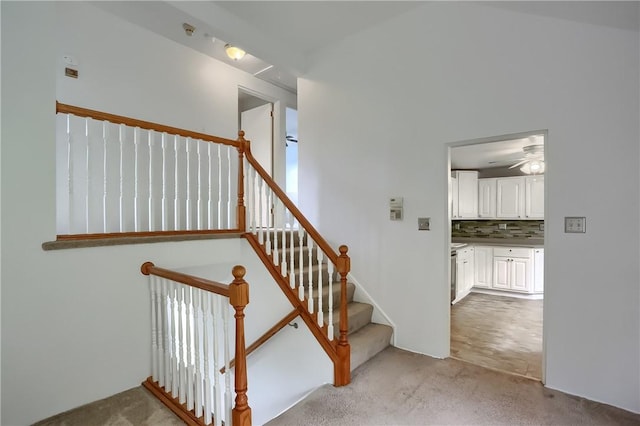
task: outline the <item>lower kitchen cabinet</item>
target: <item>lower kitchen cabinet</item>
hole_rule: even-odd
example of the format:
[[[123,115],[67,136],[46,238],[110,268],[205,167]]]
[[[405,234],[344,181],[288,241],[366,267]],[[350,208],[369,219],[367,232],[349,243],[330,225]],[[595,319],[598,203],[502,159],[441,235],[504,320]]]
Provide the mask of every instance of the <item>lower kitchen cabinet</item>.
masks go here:
[[[540,248],[535,249],[533,254],[534,258],[534,267],[533,290],[534,293],[543,293],[544,289],[544,249]]]
[[[532,249],[526,248],[512,248],[500,247],[494,249],[493,266],[493,277],[492,288],[506,290],[522,292],[530,292],[532,288],[532,279],[533,275],[532,262]]]
[[[490,288],[492,283],[493,271],[493,247],[489,246],[475,246],[475,279],[474,286],[481,288]]]
[[[474,262],[474,254],[475,248],[472,246],[467,246],[457,251],[456,273],[457,277],[456,298],[460,298],[470,291],[474,284],[474,269],[475,271]]]

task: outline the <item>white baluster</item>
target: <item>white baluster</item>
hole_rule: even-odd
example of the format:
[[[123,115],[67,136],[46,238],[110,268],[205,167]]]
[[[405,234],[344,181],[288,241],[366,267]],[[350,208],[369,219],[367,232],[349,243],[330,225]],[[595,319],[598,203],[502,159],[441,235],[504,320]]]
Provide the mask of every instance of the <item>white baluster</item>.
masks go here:
[[[186,349],[184,344],[185,340],[185,332],[184,334],[186,314],[185,311],[184,296],[185,286],[178,284],[177,287],[177,300],[178,306],[177,313],[178,317],[177,362],[179,386],[178,389],[178,396],[180,403],[185,403],[186,399],[185,395],[186,389],[186,372],[185,353]]]
[[[289,247],[290,258],[289,279],[289,283],[291,288],[295,288],[295,273],[294,269],[295,265],[295,257],[294,234],[294,229],[295,218],[291,212],[290,213],[290,249]]]
[[[301,226],[298,232],[299,242],[299,258],[298,273],[299,271],[298,294],[299,300],[304,300],[304,267],[303,269],[304,261],[303,243],[304,237],[304,230]]]
[[[217,145],[218,153],[217,151],[218,167],[218,207],[217,211],[218,219],[218,229],[222,229],[223,225],[222,224],[222,167],[221,145],[219,144]]]
[[[207,146],[208,183],[207,196],[207,219],[208,217],[207,226],[208,230],[214,229],[213,216],[213,201],[212,196],[213,186],[212,177],[213,179],[212,170],[212,159],[211,155],[212,143],[208,143]]]
[[[194,330],[193,326],[194,318],[192,295],[193,288],[188,285],[185,289],[186,321],[186,378],[187,376],[186,385],[186,402],[188,410],[193,410],[194,406],[194,363],[193,359],[194,355],[193,350],[194,343],[193,334]]]
[[[162,133],[161,136],[162,162],[162,196],[161,219],[162,223],[161,227],[162,231],[168,231],[167,204],[167,178],[166,174],[167,162],[167,152],[166,133]]]
[[[178,344],[179,336],[178,325],[179,319],[177,301],[177,294],[176,283],[170,280],[170,289],[171,311],[171,347],[171,392],[174,397],[178,397],[179,388],[178,363],[179,351]]]
[[[194,302],[195,336],[195,343],[194,347],[195,357],[195,395],[194,408],[196,417],[201,417],[203,412],[202,408],[203,402],[203,388],[202,365],[203,339],[203,332],[204,328],[201,302],[203,290],[198,289],[194,289]]]
[[[220,400],[222,393],[221,391],[219,369],[222,364],[219,361],[220,350],[219,345],[224,343],[221,338],[219,330],[220,325],[217,320],[221,312],[221,308],[222,296],[214,295],[214,304],[215,308],[213,314],[213,321],[214,337],[213,341],[214,345],[214,349],[213,356],[214,360],[213,364],[214,384],[214,420],[216,425],[221,425],[221,417]]]
[[[136,127],[134,130],[134,232],[140,232],[139,215],[139,160],[139,131],[140,129]]]
[[[71,115],[67,113],[66,120],[66,126],[67,142],[66,146],[67,154],[67,168],[68,172],[67,175],[68,197],[68,216],[69,221],[68,226],[69,234],[73,233],[75,223],[74,219],[75,217],[73,213],[74,211],[74,168],[72,144],[71,125]]]
[[[287,249],[286,245],[287,239],[286,229],[287,217],[287,213],[288,211],[283,202],[282,205],[282,233],[281,237],[282,253],[281,276],[286,277],[287,273]]]
[[[279,206],[277,197],[273,197],[273,192],[272,194],[272,204],[274,221],[273,232],[273,264],[277,266],[279,265],[278,237],[278,233],[277,228],[275,225],[276,219],[278,216],[278,210]]]
[[[265,250],[267,255],[271,255],[271,213],[270,211],[272,203],[271,194],[271,188],[266,184],[266,219],[265,217],[266,223],[266,237]]]
[[[261,177],[258,177],[258,189],[259,197],[258,210],[259,208],[258,217],[258,240],[261,245],[264,244],[263,220],[264,198],[263,200],[264,193],[263,189],[264,183]]]
[[[231,359],[230,354],[230,348],[235,347],[231,340],[231,337],[229,331],[229,327],[230,305],[224,302],[221,310],[223,322],[224,355],[225,371],[224,379],[225,381],[225,392],[224,399],[225,405],[226,423],[231,424],[231,418],[232,406],[234,399],[234,394],[231,389],[231,368],[230,363]]]
[[[85,207],[84,211],[85,219],[85,229],[87,234],[90,233],[90,221],[89,200],[91,192],[91,184],[90,157],[90,148],[89,125],[89,118],[85,118],[85,139],[86,153],[85,164],[86,180]]]
[[[196,202],[197,216],[197,229],[200,230],[204,229],[204,225],[202,215],[203,202],[202,201],[202,168],[201,147],[205,142],[198,140],[196,143],[197,169],[197,198]]]
[[[225,229],[230,229],[235,227],[235,224],[232,224],[232,198],[233,200],[232,194],[231,187],[232,189],[231,183],[232,179],[231,178],[231,169],[232,147],[228,145],[226,146],[227,150],[227,196],[227,224]]]
[[[328,295],[329,293],[328,302],[328,327],[327,332],[329,340],[334,340],[333,311],[333,281],[334,266],[331,260],[328,258]]]
[[[193,228],[192,213],[193,215],[192,209],[191,168],[191,158],[190,154],[192,150],[190,146],[191,138],[186,138],[185,144],[186,160],[186,225],[186,230],[192,230]]]
[[[247,205],[246,209],[247,215],[246,225],[250,234],[254,232],[253,222],[254,224],[254,192],[252,175],[252,171],[248,162],[245,156],[245,169],[246,173],[245,180],[247,183],[246,197],[247,201]]]
[[[157,308],[158,287],[157,278],[153,275],[149,275],[150,290],[151,296],[151,330],[152,374],[153,380],[157,381],[159,377],[158,356],[158,321],[156,308]]]
[[[180,216],[179,187],[180,177],[179,168],[179,137],[174,135],[174,183],[175,187],[174,194],[174,230],[178,230],[181,229],[180,224]]]
[[[318,278],[317,293],[318,297],[317,312],[318,312],[317,317],[317,323],[321,328],[323,324],[323,313],[322,298],[323,276],[323,257],[324,253],[317,244],[317,251],[318,273]]]
[[[259,201],[259,193],[257,180],[256,175],[256,171],[251,166],[252,184],[252,188],[253,194],[252,201],[253,199],[252,208],[252,218],[251,225],[252,233],[256,233],[257,228],[256,227],[256,218],[258,211]]]
[[[154,202],[153,198],[154,186],[155,183],[153,177],[154,162],[153,161],[153,130],[149,130],[148,133],[149,162],[148,167],[148,180],[149,178],[148,187],[149,192],[148,199],[148,231],[155,231],[155,226],[153,213],[154,209]]]
[[[308,309],[310,313],[314,313],[314,309],[313,290],[314,286],[313,279],[313,267],[312,256],[313,246],[314,240],[307,234],[308,266]]]
[[[107,121],[102,121],[103,139],[103,201],[102,205],[103,211],[103,232],[107,233],[108,229],[107,206],[107,187],[108,165],[107,148],[108,138]]]
[[[213,315],[211,307],[211,293],[205,291],[203,294],[204,301],[203,305],[204,309],[204,320],[205,324],[204,341],[205,348],[204,353],[204,421],[205,425],[211,424],[212,414],[212,397],[211,374],[211,368],[210,364],[212,352],[212,342],[213,334],[215,331],[212,327],[212,319]]]
[[[123,233],[125,229],[124,214],[124,136],[125,126],[121,124],[118,131],[119,135],[118,137],[119,141],[119,156],[120,154],[119,163],[119,231]]]
[[[170,284],[168,280],[164,279],[162,281],[162,306],[163,320],[162,318],[163,326],[163,339],[161,343],[163,353],[163,357],[161,362],[163,369],[160,374],[164,377],[160,385],[165,387],[165,391],[169,392],[171,385],[170,377],[171,361],[170,351],[171,337],[171,317],[170,313],[171,309],[171,303],[169,297],[169,288]]]

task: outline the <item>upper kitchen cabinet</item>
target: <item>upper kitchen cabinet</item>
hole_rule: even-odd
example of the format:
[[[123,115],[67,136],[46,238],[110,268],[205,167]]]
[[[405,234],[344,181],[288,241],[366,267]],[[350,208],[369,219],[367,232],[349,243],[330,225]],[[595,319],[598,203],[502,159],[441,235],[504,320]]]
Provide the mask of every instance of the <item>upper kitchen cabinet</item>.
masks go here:
[[[525,177],[525,219],[544,219],[544,175],[534,176]]]
[[[496,178],[486,178],[482,179],[478,179],[478,218],[487,219],[496,217]]]
[[[457,219],[474,219],[478,217],[478,171],[452,171],[452,195],[453,199],[452,206],[452,218]]]
[[[496,195],[497,201],[496,206],[497,210],[496,215],[497,218],[513,219],[520,219],[524,218],[525,202],[525,178],[521,177],[496,178]]]

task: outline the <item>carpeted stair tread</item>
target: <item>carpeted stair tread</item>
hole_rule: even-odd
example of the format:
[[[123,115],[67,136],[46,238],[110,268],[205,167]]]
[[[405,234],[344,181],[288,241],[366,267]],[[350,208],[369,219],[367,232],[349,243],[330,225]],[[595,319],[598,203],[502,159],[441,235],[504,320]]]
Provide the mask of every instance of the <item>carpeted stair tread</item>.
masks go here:
[[[390,345],[393,329],[389,326],[375,323],[371,323],[349,336],[349,341],[351,349],[350,367],[352,371],[365,362]]]
[[[347,304],[348,324],[348,336],[357,331],[370,324],[373,311],[373,306],[369,304],[357,302],[351,302]],[[340,310],[338,308],[333,310],[333,316],[334,334],[336,338],[339,337],[339,332]],[[324,322],[328,323],[329,319],[328,311],[324,313]]]
[[[332,287],[333,299],[333,305],[334,309],[340,308],[339,307],[341,290],[340,286],[340,282],[334,282]],[[328,312],[329,308],[329,285],[323,285],[322,292],[322,312]],[[348,303],[352,302],[355,291],[355,286],[353,283],[347,282],[347,301]],[[318,307],[318,299],[317,288],[314,288],[313,298],[314,300],[314,306]],[[305,296],[309,297],[308,296],[308,290],[309,289],[305,288]]]

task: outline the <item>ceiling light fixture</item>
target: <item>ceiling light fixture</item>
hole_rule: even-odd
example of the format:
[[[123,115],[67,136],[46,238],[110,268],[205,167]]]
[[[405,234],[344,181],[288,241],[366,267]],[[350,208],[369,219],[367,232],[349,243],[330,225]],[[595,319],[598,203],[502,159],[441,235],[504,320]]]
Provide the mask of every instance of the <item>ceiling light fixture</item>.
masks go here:
[[[533,160],[524,164],[520,169],[523,173],[528,174],[543,174],[545,170],[545,164],[543,160]]]
[[[233,60],[236,61],[240,60],[245,56],[246,52],[240,48],[232,45],[230,44],[226,44],[225,46],[225,50],[228,57]]]

